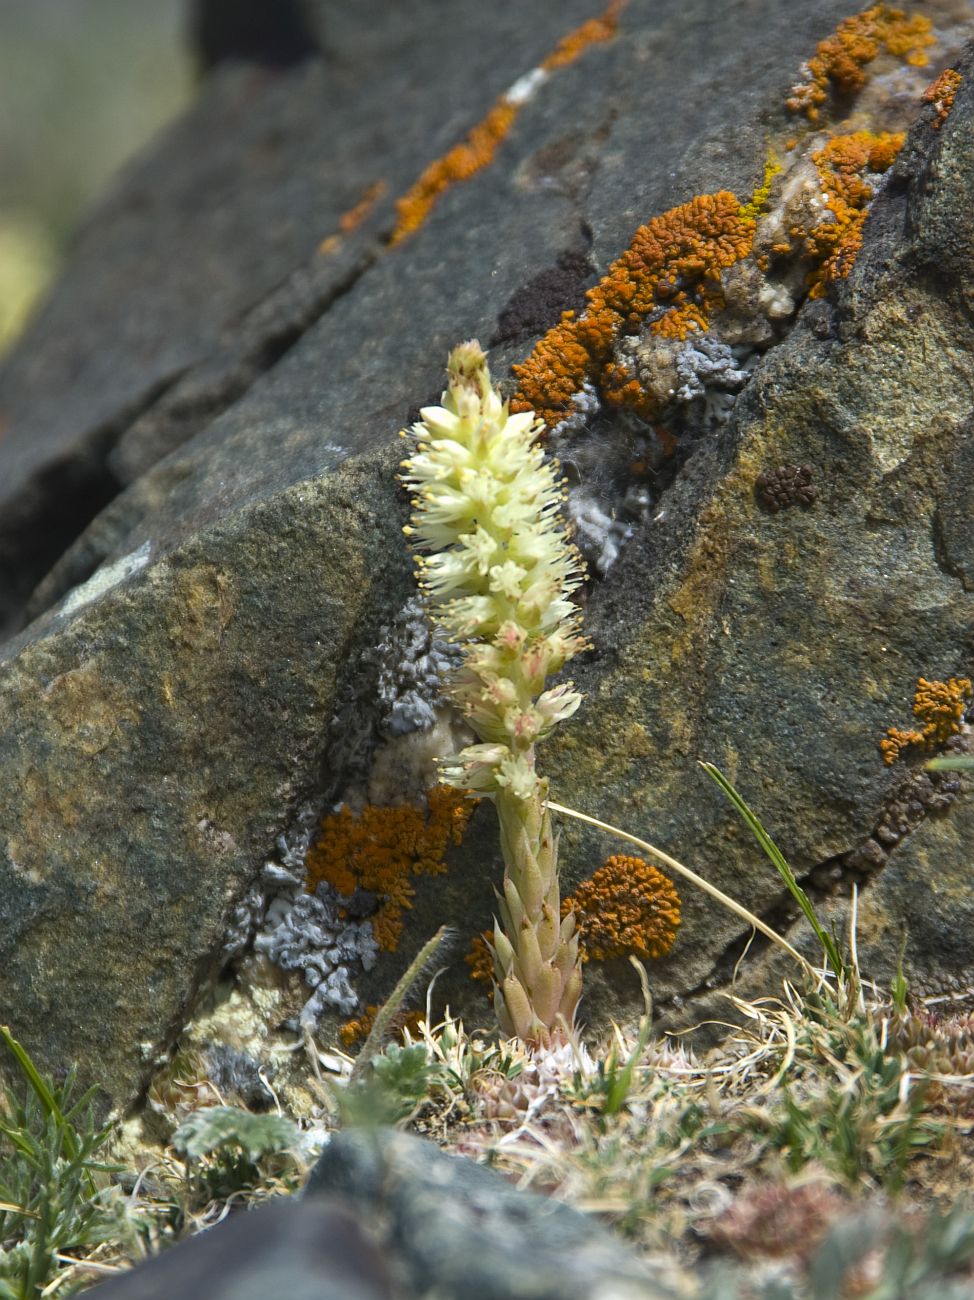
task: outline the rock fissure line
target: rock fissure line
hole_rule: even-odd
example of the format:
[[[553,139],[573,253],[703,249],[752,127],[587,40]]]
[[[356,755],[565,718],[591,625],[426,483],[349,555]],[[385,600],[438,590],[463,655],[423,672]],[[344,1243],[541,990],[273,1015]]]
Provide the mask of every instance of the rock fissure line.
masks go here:
[[[180,377],[180,382],[164,395],[166,399],[145,410],[126,432],[134,435],[140,445],[124,456],[120,468],[128,481],[133,480],[215,420],[237,402],[284,358],[336,303],[350,293],[381,256],[382,250],[373,244],[358,253],[351,264],[337,279],[331,276],[332,267],[324,267],[326,283],[317,286],[319,255],[290,274],[285,281],[243,315],[223,346],[214,350]],[[139,452],[148,443],[156,453],[147,458]]]
[[[123,486],[109,464],[112,451],[125,431],[180,381],[186,371],[182,367],[149,387],[145,394],[122,413],[92,430],[84,456],[68,456],[48,467],[38,480],[41,503],[21,519],[7,517],[0,529],[0,544],[7,562],[0,571],[0,644],[21,629],[34,591],[68,549],[85,532],[95,517],[114,500]],[[84,581],[98,565],[94,565],[76,581]],[[43,610],[30,610],[32,618]]]

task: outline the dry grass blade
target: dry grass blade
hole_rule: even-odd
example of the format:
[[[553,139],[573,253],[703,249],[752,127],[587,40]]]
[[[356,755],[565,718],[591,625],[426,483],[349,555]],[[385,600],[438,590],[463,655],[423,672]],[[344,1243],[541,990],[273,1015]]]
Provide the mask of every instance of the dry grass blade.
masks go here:
[[[770,940],[798,963],[813,982],[820,985],[823,976],[781,935],[737,901],[663,851],[643,840],[610,824],[553,801],[547,801],[549,809],[593,826],[627,842],[634,844],[720,903]]]

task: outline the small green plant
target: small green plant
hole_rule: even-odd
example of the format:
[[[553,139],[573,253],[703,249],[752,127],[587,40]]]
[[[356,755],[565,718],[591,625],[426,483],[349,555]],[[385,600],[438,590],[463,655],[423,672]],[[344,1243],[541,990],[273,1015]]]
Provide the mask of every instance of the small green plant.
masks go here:
[[[923,765],[927,771],[945,771],[952,770],[963,771],[974,770],[974,755],[953,755],[934,758]]]
[[[345,1123],[361,1127],[371,1127],[399,1123],[411,1117],[440,1081],[441,1072],[438,1064],[430,1059],[425,1045],[421,1043],[403,1045],[391,1043],[381,1052],[371,1057],[367,1071],[343,1089],[335,1089],[339,1110]]]
[[[0,1098],[0,1300],[33,1300],[71,1265],[70,1252],[84,1251],[112,1236],[117,1217],[107,1179],[117,1168],[98,1159],[112,1130],[96,1123],[93,1101],[94,1088],[74,1099],[75,1075],[71,1070],[61,1085],[42,1077],[26,1051],[5,1026],[0,1026],[0,1037],[22,1083],[22,1088],[5,1087]],[[75,1288],[69,1281],[58,1293],[65,1294]]]
[[[645,1013],[641,1019],[637,1036],[633,1043],[627,1045],[618,1029],[604,1057],[597,1062],[594,1073],[582,1079],[578,1078],[577,1083],[582,1085],[587,1102],[597,1096],[600,1100],[600,1123],[604,1130],[606,1122],[621,1111],[634,1084],[637,1069],[652,1035],[652,1002],[646,970],[636,958],[629,958],[640,977],[645,1005]]]
[[[442,925],[434,936],[424,944],[413,959],[376,1015],[371,1029],[352,1067],[349,1082],[352,1086],[364,1077],[367,1068],[382,1046],[396,1017],[417,981],[430,966],[448,938],[449,932],[448,927]]]
[[[796,1049],[778,1102],[748,1113],[748,1120],[770,1148],[781,1153],[789,1170],[798,1173],[810,1165],[819,1165],[839,1176],[851,1190],[870,1184],[894,1195],[901,1189],[910,1159],[917,1151],[935,1146],[944,1136],[944,1125],[925,1113],[925,1081],[913,1078],[905,1055],[887,1050],[881,1018],[867,1010],[850,1018],[840,1015],[830,997],[808,993],[802,1003],[802,1019],[798,1022]]]
[[[201,1108],[190,1115],[175,1132],[170,1145],[185,1159],[191,1204],[200,1205],[212,1200],[224,1199],[241,1192],[252,1192],[267,1184],[294,1191],[300,1182],[301,1163],[296,1154],[300,1136],[297,1125],[280,1115],[253,1113],[237,1107],[214,1106]]]

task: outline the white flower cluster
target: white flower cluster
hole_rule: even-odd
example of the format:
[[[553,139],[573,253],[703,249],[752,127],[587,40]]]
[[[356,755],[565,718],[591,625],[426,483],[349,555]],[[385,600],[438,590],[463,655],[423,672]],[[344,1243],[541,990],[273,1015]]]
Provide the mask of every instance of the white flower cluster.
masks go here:
[[[504,789],[524,800],[538,793],[533,746],[558,722],[574,713],[582,699],[569,683],[545,690],[545,679],[585,646],[571,595],[583,579],[582,559],[566,538],[561,513],[563,495],[553,465],[546,462],[536,436],[540,428],[532,412],[512,415],[492,387],[484,353],[476,341],[457,346],[448,364],[448,387],[441,406],[424,408],[410,435],[416,439],[416,453],[403,462],[402,481],[413,494],[413,523],[405,529],[415,550],[430,553],[418,559],[418,576],[434,619],[450,640],[464,643],[463,665],[450,683],[451,694],[482,743],[465,748],[441,775],[452,785],[488,794]]]

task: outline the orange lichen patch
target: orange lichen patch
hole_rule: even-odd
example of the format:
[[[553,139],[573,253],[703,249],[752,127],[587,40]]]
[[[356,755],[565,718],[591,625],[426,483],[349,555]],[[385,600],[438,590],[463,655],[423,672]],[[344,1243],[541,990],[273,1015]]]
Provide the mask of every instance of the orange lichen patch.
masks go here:
[[[954,69],[946,68],[922,94],[922,102],[934,105],[936,112],[932,124],[933,130],[939,130],[947,119],[953,106],[955,97],[962,81],[962,75]]]
[[[459,844],[475,804],[461,793],[446,786],[437,786],[428,793],[428,810],[406,804],[392,807],[368,806],[357,816],[346,806],[322,820],[320,836],[311,847],[306,858],[307,888],[310,893],[324,880],[347,898],[360,888],[376,895],[380,901],[377,913],[371,918],[375,940],[386,951],[395,951],[402,930],[403,912],[410,907],[414,893],[412,876],[442,874],[446,869],[442,858],[449,843]]]
[[[487,985],[491,1001],[493,998],[493,988],[495,975],[493,957],[490,945],[493,941],[493,929],[477,935],[472,939],[464,959],[470,970],[470,977],[475,981]]]
[[[811,122],[817,121],[831,89],[841,96],[854,95],[863,88],[867,81],[866,66],[875,59],[882,49],[914,66],[923,66],[927,61],[926,49],[934,42],[931,20],[921,15],[907,16],[902,10],[879,4],[842,21],[834,33],[818,44],[815,54],[804,67],[805,80],[793,87],[785,106],[791,111],[803,114]]]
[[[646,959],[663,957],[672,949],[681,918],[680,899],[672,882],[656,868],[642,859],[626,855],[614,855],[561,904],[563,916],[574,910],[583,959],[603,960],[629,954]]]
[[[520,107],[502,96],[482,120],[473,127],[464,140],[428,167],[406,194],[396,201],[397,221],[390,241],[394,246],[421,226],[441,193],[454,184],[465,181],[492,161],[500,144],[511,129]]]
[[[350,233],[358,227],[381,197],[385,194],[388,187],[386,181],[379,179],[368,187],[357,204],[343,214],[339,220],[339,229],[344,234]]]
[[[862,244],[863,228],[874,190],[865,173],[881,174],[892,165],[904,141],[904,133],[875,133],[860,131],[835,137],[812,155],[821,183],[824,197],[831,219],[818,224],[804,236],[802,252],[817,264],[808,278],[810,298],[821,298],[832,281],[849,275]]]
[[[970,679],[951,677],[946,682],[919,677],[914,697],[913,712],[922,727],[907,730],[894,727],[889,728],[886,736],[879,744],[885,763],[891,765],[908,745],[917,745],[929,750],[939,747],[960,730],[968,702],[972,699],[972,683]]]
[[[555,48],[542,62],[540,66],[546,71],[553,71],[574,62],[585,49],[594,44],[607,41],[613,38],[617,31],[619,14],[624,6],[626,0],[612,0],[602,15],[587,21],[561,39]]]
[[[342,238],[355,230],[362,222],[377,202],[385,193],[388,187],[384,180],[377,180],[366,189],[359,201],[339,218],[339,232],[331,234],[322,241],[317,250],[319,254],[326,255],[335,252],[342,245]]]
[[[465,181],[493,161],[498,148],[510,131],[526,99],[510,91],[500,96],[483,119],[475,125],[462,141],[428,166],[410,189],[396,203],[397,221],[390,239],[392,245],[399,243],[423,224],[440,195],[454,184]],[[588,21],[564,37],[540,65],[538,72],[549,73],[573,62],[589,45],[611,39],[617,30],[618,16],[626,0],[612,0],[602,16]]]
[[[580,317],[569,311],[541,340],[525,363],[512,367],[520,385],[511,403],[512,411],[535,410],[550,430],[573,412],[572,399],[587,381],[597,384],[604,399],[613,404],[634,407],[645,417],[651,413],[636,377],[611,360],[612,347],[621,334],[635,334],[647,320],[652,331],[662,336],[684,340],[693,330],[706,330],[711,312],[723,305],[720,274],[750,252],[756,223],[752,204],[744,205],[729,191],[700,195],[639,227],[628,249],[609,268],[607,275],[586,294],[589,306]]]
[[[339,1028],[338,1035],[343,1047],[350,1048],[366,1038],[371,1031],[380,1006],[370,1003],[360,1017],[349,1020]],[[418,1030],[419,1023],[425,1018],[425,1013],[419,1009],[397,1016],[394,1023],[390,1028],[390,1033],[401,1032],[404,1028],[414,1032]]]

